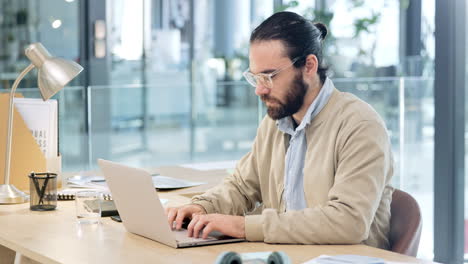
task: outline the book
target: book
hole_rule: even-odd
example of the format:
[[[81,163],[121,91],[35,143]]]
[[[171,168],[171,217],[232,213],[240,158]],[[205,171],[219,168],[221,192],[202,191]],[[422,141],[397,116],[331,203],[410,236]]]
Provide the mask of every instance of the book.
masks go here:
[[[74,189],[71,188],[67,189],[59,190],[57,193],[57,200],[74,200],[76,192],[81,191],[98,191],[100,190],[92,189],[86,189],[80,188]],[[104,201],[105,200],[112,200],[112,197],[110,193],[108,192],[102,192]]]
[[[84,202],[88,208],[89,206],[90,211],[96,211],[100,206],[101,212],[101,216],[104,217],[110,216],[119,215],[117,209],[113,200],[108,200],[100,201],[98,205],[98,201],[94,200],[90,200],[88,201],[84,201]]]
[[[17,111],[19,112],[30,131],[44,155],[46,159],[49,158],[57,157],[58,153],[58,109],[57,100],[52,99],[44,102],[42,99],[28,98],[14,98],[14,105]]]
[[[81,191],[100,191],[103,195],[103,200],[113,200],[110,192],[100,189],[95,189],[75,188],[70,188],[66,189],[58,190],[57,195],[57,200],[63,201],[68,200],[74,200],[76,192]],[[166,204],[168,201],[168,199],[159,198],[162,205]]]

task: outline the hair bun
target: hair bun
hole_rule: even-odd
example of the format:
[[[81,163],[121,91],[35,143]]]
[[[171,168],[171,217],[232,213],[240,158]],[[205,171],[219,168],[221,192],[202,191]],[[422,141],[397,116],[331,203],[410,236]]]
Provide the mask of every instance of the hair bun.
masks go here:
[[[328,29],[327,29],[326,25],[320,22],[316,22],[315,24],[314,22],[314,26],[321,32],[321,40],[324,40],[326,37],[328,33]]]

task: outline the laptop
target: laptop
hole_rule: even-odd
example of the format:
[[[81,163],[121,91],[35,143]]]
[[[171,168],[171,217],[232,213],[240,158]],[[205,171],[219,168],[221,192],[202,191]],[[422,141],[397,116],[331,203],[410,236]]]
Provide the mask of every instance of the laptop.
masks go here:
[[[186,229],[178,230],[172,230],[167,221],[167,217],[156,190],[153,184],[152,178],[150,173],[144,170],[130,167],[109,161],[98,159],[98,165],[103,173],[115,204],[124,225],[127,231],[150,239],[172,247],[178,248],[236,242],[244,241],[244,239],[239,239],[226,236],[218,232],[211,232],[207,239],[188,237]]]

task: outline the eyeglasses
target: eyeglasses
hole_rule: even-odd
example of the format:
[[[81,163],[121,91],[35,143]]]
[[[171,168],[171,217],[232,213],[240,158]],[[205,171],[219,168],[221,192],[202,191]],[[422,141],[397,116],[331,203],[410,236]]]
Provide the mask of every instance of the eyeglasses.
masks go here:
[[[295,57],[289,65],[279,69],[267,74],[266,73],[262,73],[254,74],[248,69],[243,73],[243,75],[248,82],[250,84],[254,87],[257,87],[259,84],[267,88],[271,89],[273,86],[273,82],[272,78],[279,73],[284,70],[285,70],[290,67],[302,57]]]

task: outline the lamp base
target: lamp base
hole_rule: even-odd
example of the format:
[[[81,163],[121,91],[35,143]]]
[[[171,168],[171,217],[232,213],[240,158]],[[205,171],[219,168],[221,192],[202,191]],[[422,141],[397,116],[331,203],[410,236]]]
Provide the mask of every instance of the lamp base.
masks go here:
[[[0,187],[0,204],[15,204],[24,203],[29,201],[29,195],[17,189],[14,185],[8,184],[1,184]]]

